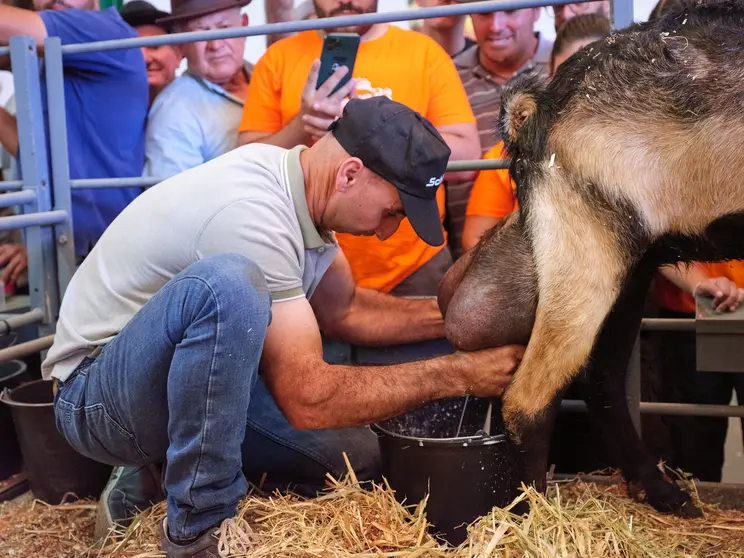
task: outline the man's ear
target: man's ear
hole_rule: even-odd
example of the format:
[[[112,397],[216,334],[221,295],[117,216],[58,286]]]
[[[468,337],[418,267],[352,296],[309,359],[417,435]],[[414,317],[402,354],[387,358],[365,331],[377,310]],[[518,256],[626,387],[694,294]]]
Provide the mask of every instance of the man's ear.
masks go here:
[[[241,17],[241,26],[246,27],[249,25],[249,17],[247,13],[243,13]]]
[[[364,166],[361,160],[355,157],[349,157],[342,162],[337,173],[336,184],[336,189],[339,191],[346,191],[353,186]]]
[[[534,71],[521,74],[516,76],[506,84],[502,92],[499,125],[500,134],[508,151],[511,151],[511,147],[515,144],[520,130],[529,119],[536,113],[538,105],[538,99],[547,86],[547,77],[541,72]]]
[[[181,45],[179,44],[173,44],[175,45],[170,45],[173,50],[178,58],[179,62],[184,58],[185,54],[183,49]]]

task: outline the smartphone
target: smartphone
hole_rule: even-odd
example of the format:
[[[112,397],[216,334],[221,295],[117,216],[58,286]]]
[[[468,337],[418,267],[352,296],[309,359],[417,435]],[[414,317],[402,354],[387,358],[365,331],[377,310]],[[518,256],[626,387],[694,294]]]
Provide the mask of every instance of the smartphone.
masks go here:
[[[334,93],[346,84],[351,79],[353,72],[358,49],[360,42],[360,38],[358,34],[348,33],[332,33],[325,36],[323,47],[320,60],[321,64],[316,88],[320,87],[339,67],[345,66],[350,70],[341,80],[332,93]]]

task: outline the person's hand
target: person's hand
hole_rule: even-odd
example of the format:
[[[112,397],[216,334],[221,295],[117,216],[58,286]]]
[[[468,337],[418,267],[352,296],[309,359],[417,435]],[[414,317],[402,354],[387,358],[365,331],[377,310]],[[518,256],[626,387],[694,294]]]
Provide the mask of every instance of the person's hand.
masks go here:
[[[354,98],[356,94],[356,82],[353,78],[335,93],[331,95],[331,93],[344,76],[350,71],[344,66],[336,70],[320,87],[316,89],[320,66],[320,60],[314,60],[302,94],[299,120],[306,134],[316,141],[325,135],[330,124],[342,115],[344,100],[348,97]]]
[[[478,397],[501,397],[523,357],[525,347],[516,345],[507,345],[502,347],[472,351],[460,351],[456,353],[458,358],[463,359],[461,363],[461,371],[466,393]]]
[[[734,311],[740,306],[744,296],[744,289],[739,289],[734,282],[724,277],[706,279],[697,284],[693,292],[694,295],[708,296],[713,298],[713,307],[717,312]]]
[[[6,284],[15,284],[23,271],[27,269],[28,263],[27,254],[25,246],[21,244],[6,244],[0,246],[0,267],[5,266],[0,275],[0,279]]]

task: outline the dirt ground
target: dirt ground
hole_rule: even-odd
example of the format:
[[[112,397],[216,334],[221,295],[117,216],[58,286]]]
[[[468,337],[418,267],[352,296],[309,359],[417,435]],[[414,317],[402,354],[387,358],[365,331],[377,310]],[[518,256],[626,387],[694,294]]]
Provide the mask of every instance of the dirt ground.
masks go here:
[[[0,556],[15,558],[64,558],[96,556],[92,550],[96,507],[94,502],[80,502],[59,506],[49,506],[33,499],[32,494],[28,492],[12,501],[0,503]]]

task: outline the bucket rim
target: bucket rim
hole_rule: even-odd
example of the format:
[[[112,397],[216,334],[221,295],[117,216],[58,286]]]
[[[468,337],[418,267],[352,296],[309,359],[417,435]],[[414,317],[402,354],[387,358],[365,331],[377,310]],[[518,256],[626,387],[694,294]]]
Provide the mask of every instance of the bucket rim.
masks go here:
[[[54,403],[51,401],[47,403],[26,403],[12,400],[11,397],[13,392],[30,385],[43,383],[44,382],[49,382],[49,380],[39,379],[40,380],[35,380],[21,384],[13,389],[5,388],[0,393],[0,402],[12,407],[53,407]]]
[[[13,346],[14,346],[18,339],[18,332],[16,331],[12,331],[0,336],[0,338],[5,337],[11,338],[11,340],[7,345],[5,348],[9,348]]]
[[[424,443],[434,445],[456,445],[481,446],[507,442],[506,434],[500,434],[467,436],[444,438],[439,438],[417,437],[394,433],[384,428],[377,423],[369,425],[373,432],[395,438],[423,444]]]
[[[4,362],[17,363],[15,364],[19,365],[18,370],[6,376],[0,377],[0,383],[14,378],[26,372],[28,368],[27,364],[23,361],[18,359],[9,359],[11,360],[0,361],[0,365]]]

